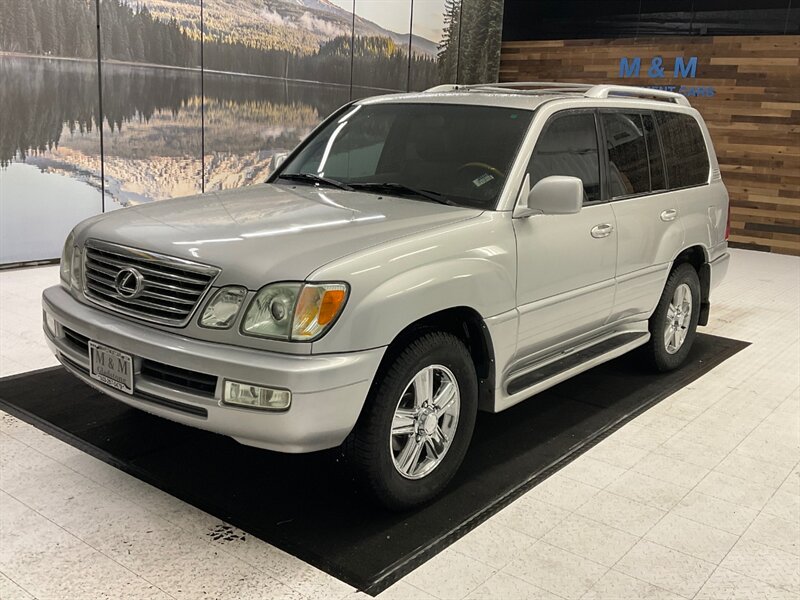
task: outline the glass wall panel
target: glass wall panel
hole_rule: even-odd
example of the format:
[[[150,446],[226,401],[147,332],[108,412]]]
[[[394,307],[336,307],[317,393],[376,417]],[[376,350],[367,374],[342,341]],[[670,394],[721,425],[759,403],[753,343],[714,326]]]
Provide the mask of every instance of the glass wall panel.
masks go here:
[[[156,0],[140,0],[134,3],[123,0],[100,0],[100,16],[106,210],[201,192],[201,101],[200,0],[185,0],[179,3]]]
[[[409,53],[412,0],[355,0],[355,24],[353,70],[353,98],[407,90],[409,63]]]
[[[273,168],[275,155],[290,151],[319,122],[349,99],[352,25],[352,1],[329,3],[275,3],[263,9],[231,11],[229,0],[204,0],[203,76],[205,100],[204,109],[205,187],[206,191],[231,188],[264,181]]]
[[[27,0],[23,2],[0,2],[0,136],[0,264],[58,258],[69,230],[78,222],[101,211],[99,119],[95,1],[91,0]]]
[[[457,74],[461,4],[461,0],[414,0],[413,7],[412,34],[412,60],[410,72],[410,90],[423,90],[442,83],[456,83]]]

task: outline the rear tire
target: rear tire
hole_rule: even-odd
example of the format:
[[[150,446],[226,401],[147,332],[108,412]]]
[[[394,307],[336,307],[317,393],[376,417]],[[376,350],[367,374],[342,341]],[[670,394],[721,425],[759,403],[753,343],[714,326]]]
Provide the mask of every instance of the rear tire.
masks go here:
[[[660,300],[649,322],[650,339],[644,350],[649,363],[659,372],[665,372],[678,368],[686,359],[694,342],[701,304],[701,292],[698,274],[692,265],[684,263],[675,268],[669,275]]]
[[[345,455],[362,487],[380,503],[391,510],[403,510],[429,501],[445,488],[461,465],[473,434],[478,402],[477,377],[470,353],[458,338],[448,333],[432,332],[423,335],[406,346],[376,379],[358,422],[344,444]]]

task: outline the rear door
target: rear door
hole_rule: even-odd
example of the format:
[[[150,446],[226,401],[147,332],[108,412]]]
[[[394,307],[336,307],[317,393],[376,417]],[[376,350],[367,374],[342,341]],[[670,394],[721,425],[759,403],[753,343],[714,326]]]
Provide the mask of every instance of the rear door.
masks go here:
[[[637,315],[650,315],[659,298],[671,262],[683,246],[684,234],[680,216],[677,194],[669,191],[662,141],[654,112],[629,109],[604,109],[599,112],[606,154],[607,192],[616,220],[618,231],[617,265],[616,274],[617,288],[611,322]]]

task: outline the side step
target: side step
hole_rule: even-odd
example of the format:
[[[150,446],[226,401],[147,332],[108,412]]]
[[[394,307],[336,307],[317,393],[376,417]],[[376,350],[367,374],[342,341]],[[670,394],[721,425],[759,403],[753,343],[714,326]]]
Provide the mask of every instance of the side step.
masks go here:
[[[571,376],[619,356],[630,350],[647,342],[651,336],[648,332],[627,332],[609,338],[593,345],[583,348],[547,364],[538,369],[530,371],[512,379],[507,386],[507,393],[512,396],[533,387],[538,387],[549,380],[555,385]]]

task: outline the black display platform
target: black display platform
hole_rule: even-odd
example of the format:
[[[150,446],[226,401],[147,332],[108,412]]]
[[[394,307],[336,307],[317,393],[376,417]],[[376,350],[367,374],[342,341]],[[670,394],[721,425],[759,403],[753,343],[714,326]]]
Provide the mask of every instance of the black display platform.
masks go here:
[[[473,441],[463,466],[445,494],[425,508],[398,515],[381,510],[357,495],[334,450],[310,455],[284,455],[246,447],[224,437],[175,424],[130,408],[93,390],[57,367],[0,380],[0,407],[15,416],[298,557],[365,592],[377,594],[640,413],[685,386],[748,345],[744,342],[700,334],[685,367],[664,376],[645,372],[633,354],[594,369],[499,414],[479,414]]]

